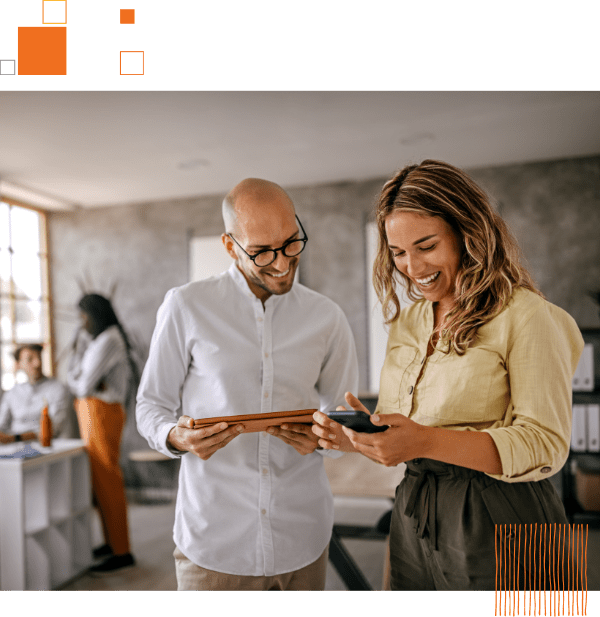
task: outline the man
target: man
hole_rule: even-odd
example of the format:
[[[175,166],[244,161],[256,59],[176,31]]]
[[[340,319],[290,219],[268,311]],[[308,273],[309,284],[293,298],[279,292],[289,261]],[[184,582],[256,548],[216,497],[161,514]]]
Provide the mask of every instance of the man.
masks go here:
[[[71,437],[71,417],[74,412],[72,398],[67,387],[57,380],[46,377],[42,371],[42,346],[38,344],[25,344],[17,347],[14,354],[17,370],[22,370],[28,378],[28,382],[15,385],[12,389],[4,393],[0,402],[0,443],[9,443],[37,439],[40,423],[42,409],[47,405],[52,424],[52,437]]]
[[[160,309],[147,363],[138,393],[137,426],[153,448],[171,457],[182,456],[174,531],[176,568],[179,590],[323,589],[333,518],[333,500],[321,458],[328,451],[318,450],[318,438],[307,424],[289,424],[263,432],[244,433],[240,426],[228,426],[226,422],[200,429],[192,429],[194,418],[318,408],[325,411],[343,403],[345,392],[357,386],[358,376],[356,350],[348,323],[341,309],[330,300],[293,281],[306,238],[290,197],[275,183],[257,179],[245,179],[229,193],[222,204],[226,231],[221,238],[234,263],[224,274],[169,291]]]

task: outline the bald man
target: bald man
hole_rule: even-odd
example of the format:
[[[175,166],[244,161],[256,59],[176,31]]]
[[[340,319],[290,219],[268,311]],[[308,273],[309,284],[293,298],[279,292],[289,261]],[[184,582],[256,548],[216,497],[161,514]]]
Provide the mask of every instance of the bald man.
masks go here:
[[[224,274],[169,290],[161,307],[138,395],[137,427],[153,448],[181,461],[174,531],[176,572],[179,590],[324,590],[328,548],[333,522],[333,500],[321,458],[332,453],[321,449],[310,425],[291,423],[263,432],[245,432],[242,426],[222,423],[194,430],[192,419],[304,409],[330,410],[343,403],[345,391],[354,391],[358,384],[357,356],[352,335],[343,311],[331,300],[293,281],[307,238],[292,201],[283,189],[270,181],[249,178],[241,182],[225,197],[222,208],[225,230],[221,241],[234,262]]]

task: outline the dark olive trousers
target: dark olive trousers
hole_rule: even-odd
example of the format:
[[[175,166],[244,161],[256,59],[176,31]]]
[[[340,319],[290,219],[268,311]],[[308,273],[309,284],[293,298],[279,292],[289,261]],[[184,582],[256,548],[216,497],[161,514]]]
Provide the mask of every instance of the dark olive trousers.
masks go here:
[[[550,481],[508,483],[496,480],[484,473],[427,459],[417,459],[408,462],[404,478],[396,490],[396,498],[391,520],[390,541],[391,590],[493,590],[498,587],[497,564],[503,550],[514,555],[519,575],[515,582],[522,590],[548,584],[552,572],[550,564],[557,560],[556,547],[546,540],[542,543],[542,524],[556,523],[561,525],[544,525],[544,531],[553,527],[566,528],[568,523],[562,503]],[[535,528],[540,536],[534,544],[534,560],[527,559],[528,548],[524,535]],[[508,530],[501,539],[497,536],[499,528]],[[540,578],[542,561],[544,566],[544,580]]]

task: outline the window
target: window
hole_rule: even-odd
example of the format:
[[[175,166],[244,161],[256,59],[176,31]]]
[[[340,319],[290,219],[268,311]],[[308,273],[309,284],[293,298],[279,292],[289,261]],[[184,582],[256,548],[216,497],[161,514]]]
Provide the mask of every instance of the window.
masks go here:
[[[9,390],[17,381],[22,381],[24,376],[16,374],[13,353],[17,345],[24,343],[39,343],[44,345],[43,358],[43,365],[47,373],[53,374],[50,323],[50,306],[46,225],[46,217],[43,212],[24,206],[3,198],[0,202],[0,384],[3,391]]]
[[[378,233],[376,223],[368,222],[366,228],[367,266],[367,286],[369,349],[368,384],[369,392],[378,394],[381,371],[384,363],[389,329],[384,323],[381,304],[379,304],[373,285],[372,278],[373,266],[377,252],[378,240]],[[405,295],[403,286],[396,287],[402,308],[413,303]]]

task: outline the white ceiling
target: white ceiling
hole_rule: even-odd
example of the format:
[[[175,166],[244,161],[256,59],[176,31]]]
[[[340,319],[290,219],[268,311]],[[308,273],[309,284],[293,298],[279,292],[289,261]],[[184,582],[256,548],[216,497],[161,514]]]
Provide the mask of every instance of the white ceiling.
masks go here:
[[[28,189],[42,196],[58,199],[73,206],[92,207],[224,193],[245,177],[265,177],[285,187],[386,176],[405,163],[431,156],[470,168],[600,154],[600,92],[6,92],[0,94],[0,178],[6,190]]]

